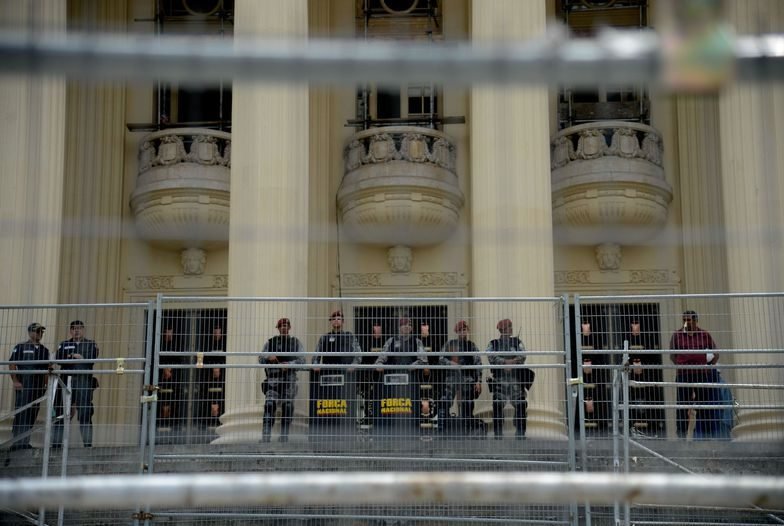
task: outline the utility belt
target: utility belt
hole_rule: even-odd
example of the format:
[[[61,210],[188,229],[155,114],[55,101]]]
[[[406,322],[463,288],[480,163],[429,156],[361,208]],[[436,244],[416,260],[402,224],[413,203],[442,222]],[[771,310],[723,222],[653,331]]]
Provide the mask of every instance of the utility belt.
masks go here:
[[[526,391],[530,391],[535,379],[535,375],[534,371],[528,368],[518,368],[507,372],[512,373],[512,377],[511,381],[501,381],[497,380],[492,376],[487,378],[488,389],[491,393],[494,392],[496,382],[497,383],[519,383]]]

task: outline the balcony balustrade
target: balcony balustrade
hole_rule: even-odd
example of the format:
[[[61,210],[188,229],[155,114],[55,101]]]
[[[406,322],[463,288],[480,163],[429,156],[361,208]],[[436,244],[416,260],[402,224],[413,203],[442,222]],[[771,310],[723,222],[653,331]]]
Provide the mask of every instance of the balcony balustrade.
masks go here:
[[[348,237],[357,243],[392,246],[398,245],[409,247],[435,245],[447,239],[457,225],[464,198],[459,186],[456,171],[456,149],[453,141],[443,133],[433,129],[408,126],[394,126],[363,131],[352,136],[344,150],[345,174],[337,196],[342,218],[342,223]]]

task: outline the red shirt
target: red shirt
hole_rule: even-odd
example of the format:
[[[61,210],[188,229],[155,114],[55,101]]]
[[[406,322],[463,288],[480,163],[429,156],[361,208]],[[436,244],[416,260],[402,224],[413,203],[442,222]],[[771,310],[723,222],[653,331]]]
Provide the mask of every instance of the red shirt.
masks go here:
[[[681,330],[674,333],[670,341],[670,349],[675,350],[709,350],[716,349],[716,345],[710,334],[697,326],[694,330],[689,332]],[[707,365],[707,358],[705,353],[680,353],[674,355],[674,360],[676,364],[683,365]]]

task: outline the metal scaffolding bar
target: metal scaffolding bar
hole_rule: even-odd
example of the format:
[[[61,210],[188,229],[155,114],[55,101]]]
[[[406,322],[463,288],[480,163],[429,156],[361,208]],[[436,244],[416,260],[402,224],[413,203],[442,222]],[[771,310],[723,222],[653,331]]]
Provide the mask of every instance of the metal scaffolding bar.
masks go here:
[[[292,506],[299,505],[392,505],[430,503],[477,504],[567,504],[577,501],[605,504],[624,502],[647,504],[706,506],[747,506],[753,504],[770,508],[784,508],[784,478],[748,476],[522,472],[492,473],[482,472],[380,473],[334,472],[328,473],[217,474],[85,476],[62,479],[17,479],[0,481],[0,508],[21,509],[63,506],[69,509],[117,509],[144,504],[151,507],[198,508],[211,506],[246,505]]]
[[[594,85],[598,83],[660,83],[667,62],[660,37],[654,32],[608,30],[593,39],[569,38],[561,31],[551,32],[540,38],[522,42],[409,43],[345,39],[283,40],[236,38],[232,40],[200,37],[162,36],[156,38],[110,34],[32,34],[17,32],[0,32],[0,73],[36,73],[88,78],[203,82],[229,78],[241,80],[282,81],[351,85],[372,80],[378,82],[444,82],[452,84],[568,83],[572,85]],[[784,80],[784,34],[738,37],[731,42],[729,61],[734,60],[736,81]]]

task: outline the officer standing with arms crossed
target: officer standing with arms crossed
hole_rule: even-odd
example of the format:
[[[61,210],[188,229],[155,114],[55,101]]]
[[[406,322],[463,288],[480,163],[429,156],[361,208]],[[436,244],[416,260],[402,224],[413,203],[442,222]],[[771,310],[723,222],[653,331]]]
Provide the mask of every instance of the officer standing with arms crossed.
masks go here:
[[[263,419],[263,433],[262,442],[270,442],[278,400],[282,403],[280,442],[287,442],[290,424],[293,417],[294,407],[293,403],[298,390],[296,369],[275,367],[264,370],[267,378],[262,385],[262,389],[266,397]],[[298,339],[289,335],[291,324],[289,318],[280,318],[276,325],[279,335],[269,339],[265,344],[258,363],[275,365],[282,364],[304,364],[304,348]]]
[[[468,355],[463,354],[480,352],[475,343],[468,339],[469,327],[466,321],[460,319],[455,326],[454,330],[458,337],[447,342],[442,348],[442,352],[456,353],[449,356],[441,356],[439,361],[440,365],[450,365],[456,367],[447,371],[446,384],[439,407],[439,423],[452,420],[448,417],[449,410],[458,392],[460,396],[459,407],[459,422],[455,425],[448,425],[444,431],[451,433],[459,429],[465,434],[470,428],[473,416],[474,401],[481,393],[482,372],[480,368],[464,369],[458,367],[465,366],[481,366],[481,359],[478,354]]]
[[[66,363],[70,360],[94,360],[99,356],[99,351],[96,341],[84,338],[84,323],[79,320],[73,320],[68,327],[71,338],[63,341],[59,344],[56,354],[56,360],[60,365],[62,371],[89,371],[93,369],[94,363]],[[67,385],[68,378],[71,378],[71,391],[72,409],[77,409],[80,431],[84,447],[92,447],[93,436],[92,417],[94,413],[93,398],[94,379],[92,374],[83,373],[63,376],[63,382]],[[64,424],[63,419],[58,419],[55,424],[53,444],[57,446],[61,444]],[[58,416],[63,414],[63,393],[59,392],[57,406]]]
[[[18,344],[13,348],[10,359],[11,362],[17,362],[9,365],[9,370],[28,371],[45,371],[49,369],[49,363],[40,363],[24,364],[29,361],[48,361],[50,356],[49,351],[41,342],[45,327],[38,323],[31,323],[27,328],[29,339],[24,342]],[[47,375],[43,374],[12,374],[12,380],[15,392],[15,409],[18,409],[41,397],[46,393]],[[29,433],[38,415],[40,404],[38,403],[15,414],[12,427],[12,435],[16,439],[10,450],[31,449],[30,436],[23,436]]]
[[[515,435],[518,440],[525,438],[527,410],[526,390],[521,380],[521,368],[500,369],[492,369],[493,377],[487,380],[493,393],[493,420],[494,438],[498,440],[502,439],[504,422],[504,409],[507,403],[511,403],[514,409],[514,423],[516,431]],[[513,327],[510,319],[503,319],[498,322],[497,327],[500,337],[491,341],[487,349],[489,364],[494,365],[521,365],[525,363],[525,348],[520,338],[512,336]]]

